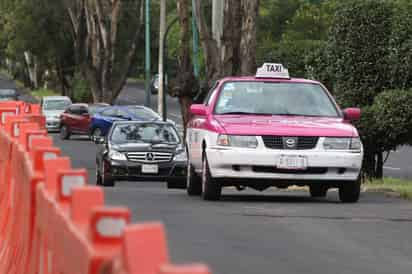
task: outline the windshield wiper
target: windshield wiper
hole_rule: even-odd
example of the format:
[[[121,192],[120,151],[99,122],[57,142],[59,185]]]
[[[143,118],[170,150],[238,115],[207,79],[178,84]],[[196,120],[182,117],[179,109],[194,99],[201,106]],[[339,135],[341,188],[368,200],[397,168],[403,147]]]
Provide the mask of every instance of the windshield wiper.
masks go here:
[[[269,116],[273,114],[269,113],[259,113],[247,112],[243,112],[239,111],[237,112],[226,112],[218,114],[220,115],[256,115]]]

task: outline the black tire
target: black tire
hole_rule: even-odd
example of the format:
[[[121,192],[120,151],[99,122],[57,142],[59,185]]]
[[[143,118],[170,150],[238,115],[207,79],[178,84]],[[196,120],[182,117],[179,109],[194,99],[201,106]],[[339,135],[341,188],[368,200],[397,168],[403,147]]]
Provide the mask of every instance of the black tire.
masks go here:
[[[167,181],[167,188],[170,189],[186,189],[186,182],[185,180],[173,179],[172,179]]]
[[[115,185],[115,181],[111,178],[107,178],[105,175],[104,167],[104,163],[102,163],[103,167],[102,165],[103,170],[101,172],[101,185],[105,187],[114,187]]]
[[[91,133],[91,137],[93,138],[94,137],[101,137],[103,136],[102,131],[100,128],[94,128]]]
[[[359,201],[360,196],[361,184],[361,180],[359,179],[357,180],[352,182],[348,182],[342,183],[342,184],[339,188],[339,197],[341,202],[346,203],[355,203]]]
[[[313,184],[315,185],[310,185],[309,188],[311,197],[316,198],[322,198],[326,197],[328,191],[328,187],[324,185],[320,184]]]
[[[207,201],[215,201],[220,200],[221,195],[222,187],[219,182],[216,181],[211,175],[208,162],[206,155],[203,157],[202,166],[202,198]]]
[[[98,175],[97,173],[96,180],[96,185],[98,186],[102,186],[102,178],[99,173]]]
[[[187,194],[190,196],[200,196],[202,193],[202,188],[201,179],[195,172],[193,166],[192,166],[190,161],[190,157],[188,155],[187,172],[187,177],[186,184]]]
[[[69,128],[65,125],[63,125],[60,130],[60,136],[61,140],[68,140],[70,138],[71,134]]]

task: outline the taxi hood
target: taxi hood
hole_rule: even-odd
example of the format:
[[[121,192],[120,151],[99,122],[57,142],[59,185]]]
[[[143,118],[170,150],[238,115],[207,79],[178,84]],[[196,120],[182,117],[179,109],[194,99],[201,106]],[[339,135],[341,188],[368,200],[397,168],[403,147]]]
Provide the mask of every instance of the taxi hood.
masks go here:
[[[350,124],[345,121],[341,118],[315,117],[293,116],[267,116],[245,115],[216,115],[214,118],[222,127],[226,134],[235,135],[265,135],[288,136],[308,136],[331,137],[351,137],[358,136],[357,130]]]

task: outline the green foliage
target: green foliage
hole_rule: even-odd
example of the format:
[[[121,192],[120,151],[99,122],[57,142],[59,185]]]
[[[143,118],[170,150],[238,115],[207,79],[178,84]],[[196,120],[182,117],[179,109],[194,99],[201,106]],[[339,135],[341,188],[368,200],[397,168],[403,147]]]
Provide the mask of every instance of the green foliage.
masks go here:
[[[412,9],[412,2],[409,0],[400,0],[396,2],[393,20],[392,33],[390,37],[390,43],[389,47],[390,51],[391,77],[391,88],[407,88],[412,86]]]
[[[334,87],[335,94],[343,106],[363,106],[372,104],[374,97],[382,91],[389,83],[390,68],[389,64],[388,53],[389,35],[391,32],[392,5],[385,1],[368,0],[362,1],[351,0],[353,1],[345,1],[339,8],[335,16],[328,45],[331,69],[330,68],[335,80]]]
[[[261,8],[261,16],[259,23],[261,27],[258,31],[259,44],[260,46],[257,53],[257,63],[272,62],[279,62],[287,66],[291,73],[295,77],[316,77],[322,73],[314,71],[321,62],[314,62],[323,54],[325,42],[333,17],[337,5],[335,0],[321,1],[271,1],[271,4],[264,2]],[[281,34],[271,33],[273,29],[281,30]],[[262,27],[265,24],[272,24],[273,28]],[[276,14],[272,9],[277,9]],[[313,53],[320,54],[315,56]]]
[[[72,100],[75,102],[92,102],[93,100],[91,90],[89,85],[87,81],[78,73],[76,73],[72,84]]]
[[[375,149],[382,151],[388,151],[395,150],[398,146],[406,144],[412,144],[412,89],[410,90],[388,90],[381,93],[375,97],[374,102],[370,109],[373,115],[373,121],[365,121],[360,128],[366,142],[370,146],[374,146]],[[372,127],[372,130],[367,128]]]
[[[52,96],[59,95],[56,91],[48,89],[40,88],[42,89],[33,90],[31,93],[31,95],[38,99],[42,99],[40,98],[47,96]]]

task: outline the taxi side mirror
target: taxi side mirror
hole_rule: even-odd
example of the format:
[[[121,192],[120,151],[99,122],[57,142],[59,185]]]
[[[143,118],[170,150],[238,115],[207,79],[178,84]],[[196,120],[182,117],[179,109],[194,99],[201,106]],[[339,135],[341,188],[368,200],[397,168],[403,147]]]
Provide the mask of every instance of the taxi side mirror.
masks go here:
[[[358,108],[348,108],[343,111],[344,115],[344,119],[350,121],[356,121],[360,120],[361,114],[361,110]]]
[[[201,104],[193,104],[190,108],[191,113],[194,115],[202,116],[206,116],[207,114],[207,107],[205,105]]]

